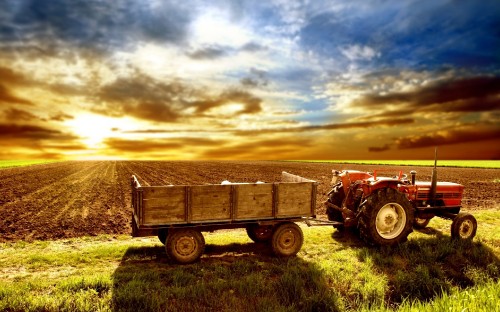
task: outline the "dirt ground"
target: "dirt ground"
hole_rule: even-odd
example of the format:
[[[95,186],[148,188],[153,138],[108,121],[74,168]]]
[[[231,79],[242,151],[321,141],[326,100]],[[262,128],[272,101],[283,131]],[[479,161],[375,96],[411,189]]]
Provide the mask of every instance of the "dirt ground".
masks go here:
[[[181,185],[204,184],[217,184],[224,180],[235,182],[276,182],[280,181],[282,171],[293,173],[319,182],[316,210],[318,214],[323,214],[325,210],[322,203],[326,198],[333,169],[338,170],[350,169],[368,171],[377,170],[379,176],[395,176],[401,170],[406,173],[413,169],[417,171],[417,180],[430,181],[432,167],[380,166],[337,164],[257,161],[256,162],[226,161],[185,161],[181,162],[159,161],[68,161],[63,162],[0,170],[0,241],[66,238],[86,235],[130,233],[131,206],[130,201],[130,175],[135,174],[143,185],[159,185],[172,184]],[[470,210],[498,208],[500,204],[500,169],[446,168],[439,168],[437,180],[461,183],[465,186],[463,209]]]

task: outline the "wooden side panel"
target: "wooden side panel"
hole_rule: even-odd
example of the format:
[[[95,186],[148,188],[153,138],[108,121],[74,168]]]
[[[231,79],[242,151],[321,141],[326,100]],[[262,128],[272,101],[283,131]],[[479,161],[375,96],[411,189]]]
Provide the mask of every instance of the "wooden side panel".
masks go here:
[[[236,199],[235,202],[235,214],[234,218],[237,220],[242,220],[256,218],[271,218],[273,215],[273,184],[241,184],[234,186]]]
[[[313,183],[304,182],[302,183],[282,183],[278,184],[277,209],[276,215],[279,217],[306,216],[310,216],[312,209],[312,199]]]
[[[231,199],[231,185],[205,185],[203,186],[192,186],[191,189],[190,203],[191,215],[191,222],[208,221],[212,221],[231,220],[231,208],[232,204]]]
[[[182,222],[186,222],[185,207],[185,196],[186,188],[183,186],[167,186],[163,187],[143,187],[143,200],[144,218],[143,223],[151,225],[156,224],[177,223]]]

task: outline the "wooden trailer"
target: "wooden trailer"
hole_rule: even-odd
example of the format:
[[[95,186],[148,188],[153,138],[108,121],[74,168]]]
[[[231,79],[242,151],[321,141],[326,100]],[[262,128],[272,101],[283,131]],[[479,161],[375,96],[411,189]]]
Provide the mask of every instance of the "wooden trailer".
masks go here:
[[[167,253],[172,259],[180,263],[190,263],[196,261],[203,254],[205,243],[201,232],[221,229],[246,228],[249,237],[256,242],[270,242],[274,253],[279,256],[294,256],[301,248],[303,241],[302,230],[294,222],[301,221],[315,217],[315,203],[317,188],[317,182],[283,171],[281,182],[269,183],[236,183],[215,185],[157,186],[142,186],[134,175],[131,180],[133,213],[132,218],[132,236],[136,237],[157,235],[161,242],[165,244]]]

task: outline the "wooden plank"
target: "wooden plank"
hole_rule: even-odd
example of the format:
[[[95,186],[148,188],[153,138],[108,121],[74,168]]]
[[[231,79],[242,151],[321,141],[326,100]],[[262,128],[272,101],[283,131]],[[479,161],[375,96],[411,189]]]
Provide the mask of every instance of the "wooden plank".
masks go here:
[[[191,212],[191,222],[206,221],[213,221],[230,220],[231,196],[231,185],[206,185],[204,186],[191,186],[191,194],[190,198]]]
[[[313,183],[307,182],[303,182],[301,183],[282,183],[278,184],[278,192],[277,211],[276,215],[279,217],[306,216],[311,216],[312,207],[311,206],[312,202],[311,198]]]
[[[181,186],[169,186],[165,187],[148,187],[143,189],[143,194],[144,224],[158,224],[186,222],[185,213],[185,187]]]
[[[235,215],[235,220],[242,220],[256,218],[264,218],[273,216],[273,184],[240,184],[238,185],[234,185],[235,191],[237,209]]]

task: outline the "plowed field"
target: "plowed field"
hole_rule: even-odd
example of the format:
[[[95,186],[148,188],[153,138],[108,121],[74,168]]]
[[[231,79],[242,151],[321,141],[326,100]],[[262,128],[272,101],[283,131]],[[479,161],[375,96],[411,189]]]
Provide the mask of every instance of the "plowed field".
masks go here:
[[[129,183],[131,174],[135,174],[143,185],[152,185],[175,184],[180,185],[203,184],[217,184],[224,180],[235,182],[252,182],[259,181],[272,182],[280,180],[282,171],[293,173],[319,182],[317,205],[318,215],[325,212],[321,204],[326,198],[324,194],[328,191],[331,177],[331,170],[353,169],[367,171],[377,170],[379,176],[394,176],[401,170],[408,173],[412,167],[327,164],[320,163],[270,162],[188,162],[134,161],[69,161],[63,162],[0,170],[0,241],[62,238],[86,235],[129,233],[131,212]],[[500,169],[440,168],[437,176],[440,181],[456,182],[465,185],[465,191],[463,204],[465,210],[498,208],[500,204]],[[417,167],[417,180],[430,180],[432,168],[424,167]]]

